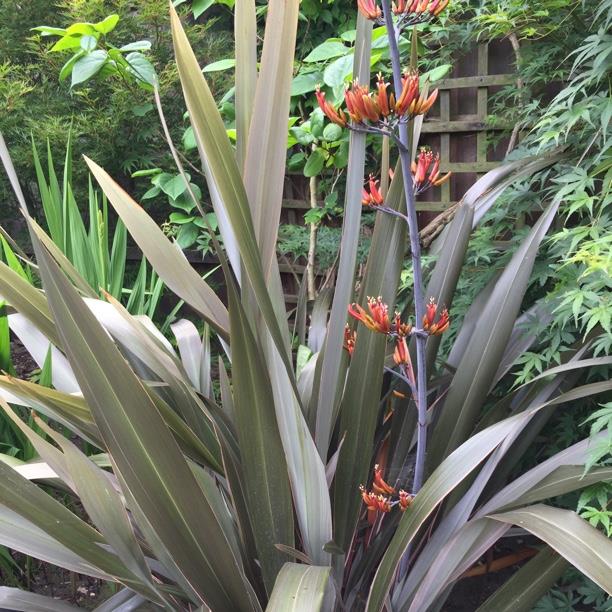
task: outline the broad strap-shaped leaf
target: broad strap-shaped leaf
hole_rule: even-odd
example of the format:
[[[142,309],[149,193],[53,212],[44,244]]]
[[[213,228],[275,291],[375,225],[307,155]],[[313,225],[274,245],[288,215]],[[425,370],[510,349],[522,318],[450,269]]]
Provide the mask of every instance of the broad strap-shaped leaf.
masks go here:
[[[100,167],[90,159],[85,158],[89,168],[132,236],[159,276],[171,290],[200,313],[222,337],[228,338],[229,321],[226,308],[210,287],[191,266],[187,260],[176,246],[172,245],[151,217]]]
[[[538,554],[526,563],[479,607],[477,612],[531,612],[538,600],[548,592],[566,571],[570,564],[564,558],[547,546],[541,550]]]
[[[339,400],[346,374],[346,362],[343,358],[343,337],[347,314],[347,308],[353,297],[354,289],[354,279],[360,230],[362,207],[361,201],[364,176],[366,141],[365,134],[351,132],[349,143],[349,158],[346,183],[346,190],[339,263],[326,339],[322,353],[318,361],[317,370],[320,374],[320,381],[317,387],[316,419],[315,440],[322,459],[326,462],[330,440],[338,413]],[[367,83],[370,78],[370,65],[372,24],[359,13],[357,21],[357,28],[353,74],[360,82]]]
[[[53,386],[59,390],[69,393],[75,393],[80,390],[69,362],[61,351],[49,341],[47,337],[25,317],[20,313],[13,313],[8,316],[10,329],[19,339],[33,359],[42,370],[49,358],[52,366],[49,373]]]
[[[474,212],[473,206],[462,203],[458,208],[445,239],[439,254],[425,293],[425,299],[435,298],[438,304],[450,310],[458,281],[463,269],[463,265],[472,230],[472,223]],[[428,337],[426,351],[426,370],[430,375],[433,371],[438,350],[441,340],[441,335]]]
[[[12,377],[0,376],[0,394],[5,391],[11,394],[15,398],[9,398],[8,401],[29,407],[63,425],[87,441],[101,449],[103,445],[98,428],[84,399],[77,395],[65,393]]]
[[[396,569],[404,552],[416,535],[419,529],[443,499],[450,493],[494,450],[510,435],[523,428],[540,406],[529,411],[504,420],[472,436],[444,460],[430,476],[414,499],[413,503],[402,517],[397,530],[386,551],[376,573],[370,591],[366,608],[367,612],[380,612],[393,581]]]
[[[108,551],[108,544],[102,535],[75,515],[62,504],[20,475],[12,468],[0,460],[0,543],[20,551],[85,574],[121,582],[127,586],[136,586],[140,583],[115,555]]]
[[[59,345],[59,338],[44,295],[25,279],[0,260],[0,297],[25,317],[55,345]]]
[[[588,486],[594,482],[600,482],[609,478],[612,468],[603,467],[593,473],[584,474],[584,467],[593,446],[610,434],[604,430],[592,438],[585,439],[554,455],[550,458],[531,469],[511,482],[479,508],[476,516],[479,517],[518,505],[523,505],[554,497],[576,489]]]
[[[480,519],[464,524],[443,547],[440,553],[433,561],[415,593],[408,598],[403,597],[396,601],[394,597],[394,604],[400,612],[418,612],[431,609],[434,602],[456,578],[460,574],[470,567],[508,531],[509,527],[489,519]]]
[[[488,172],[472,185],[462,198],[461,203],[474,206],[475,212],[473,223],[473,227],[477,226],[488,211],[507,188],[522,178],[528,177],[561,159],[560,155],[554,154],[547,156],[541,156],[509,162],[505,162]],[[448,224],[439,236],[433,243],[429,253],[434,254],[438,252],[451,229]]]
[[[131,572],[141,580],[143,587],[137,591],[159,604],[165,603],[163,597],[157,590],[143,553],[138,543],[126,509],[119,494],[106,473],[99,468],[72,443],[63,436],[54,431],[39,418],[37,423],[49,438],[53,439],[62,451],[64,468],[69,474],[81,502],[90,519],[105,537],[111,548]]]
[[[269,278],[272,265],[276,263],[276,245],[282,205],[287,149],[287,132],[299,4],[299,0],[270,0],[267,4],[266,26],[260,68],[254,102],[253,119],[250,124],[247,153],[244,170],[244,183],[251,211],[265,277]]]
[[[430,470],[465,440],[474,427],[513,328],[540,244],[554,218],[559,202],[551,204],[538,220],[499,278],[481,314],[470,342],[459,364],[443,405],[439,408],[440,417],[433,428],[427,459]]]
[[[260,310],[291,381],[295,395],[299,398],[287,346],[271,298],[258,246],[250,208],[242,178],[219,111],[175,11],[171,6],[171,21],[176,60],[185,99],[200,154],[204,165],[214,178],[215,184],[226,211],[239,248],[245,272]]]
[[[146,388],[129,367],[112,341],[39,242],[33,242],[46,294],[60,335],[80,386],[113,461],[114,471],[123,486],[130,508],[139,518],[147,539],[162,562],[172,559],[177,571],[176,577],[186,592],[198,603],[205,603],[214,609],[257,610],[258,606],[255,596],[244,577],[240,562],[235,558],[214,514],[178,446]]]
[[[351,357],[340,409],[340,433],[346,436],[342,447],[334,481],[334,510],[335,540],[338,545],[346,550],[351,541],[361,505],[358,486],[367,481],[371,461],[383,373],[386,339],[383,335],[371,332],[363,326],[358,326],[355,351]],[[367,296],[380,296],[393,309],[406,243],[406,224],[393,216],[381,213],[377,218],[366,273],[362,287],[360,300],[363,305]],[[405,208],[401,172],[398,164],[387,198],[387,205],[395,209]]]
[[[545,542],[579,570],[596,583],[608,593],[612,595],[612,541],[573,512],[540,504],[526,507],[499,514],[489,515],[495,520],[520,526]]]
[[[235,48],[235,97],[236,119],[236,155],[239,168],[243,169],[247,153],[247,147],[257,83],[257,26],[255,4],[255,0],[236,0],[234,7],[234,26]]]
[[[305,552],[316,565],[328,565],[331,561],[331,556],[323,547],[332,540],[332,526],[331,505],[325,470],[325,465],[320,456],[299,403],[293,391],[292,384],[284,368],[280,357],[269,334],[263,336],[262,342],[271,383],[278,426],[285,453],[296,513]]]
[[[331,568],[294,563],[286,563],[279,574],[274,587],[266,612],[325,612],[333,608],[333,588],[330,582],[330,574]]]
[[[418,576],[414,576],[416,565],[410,572],[408,583],[413,582],[415,578],[420,584],[413,595],[410,588],[403,588],[400,601],[410,601],[410,612],[425,609],[444,592],[446,588],[487,550],[500,536],[495,527],[486,523],[492,520],[483,518],[491,511],[479,510],[475,517],[455,531],[453,536],[449,537],[448,531],[441,533],[442,541],[438,537],[438,533],[442,530],[457,508],[454,508],[436,530],[424,553],[431,547],[437,552],[436,556],[423,559],[427,568],[426,577],[420,572]],[[536,502],[570,492],[610,478],[612,468],[602,468],[593,471],[583,478],[584,467],[580,466],[563,465],[573,461],[586,461],[588,444],[579,443],[533,469],[517,480],[526,483],[537,481],[545,471],[552,472],[524,495],[520,495],[525,486],[507,487],[508,491],[492,504],[487,506],[494,509],[500,500],[513,495],[513,505]],[[487,464],[508,444],[509,439],[493,453]]]
[[[287,558],[274,545],[279,544],[294,546],[293,510],[285,455],[277,424],[271,385],[265,363],[236,292],[232,279],[228,279],[229,308],[232,349],[233,413],[239,442],[247,503],[259,561],[267,591],[271,592],[275,579]]]
[[[101,604],[95,608],[94,612],[132,612],[132,610],[138,610],[139,606],[146,603],[146,600],[141,596],[128,589],[122,589],[110,597]]]
[[[6,587],[0,587],[0,609],[10,610],[16,612],[74,612],[82,608],[70,605],[64,601],[16,588]]]

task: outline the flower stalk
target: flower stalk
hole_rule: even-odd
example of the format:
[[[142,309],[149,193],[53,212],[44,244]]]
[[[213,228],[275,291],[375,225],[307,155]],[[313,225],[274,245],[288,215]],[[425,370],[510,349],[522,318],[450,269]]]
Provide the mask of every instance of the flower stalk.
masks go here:
[[[402,122],[398,125],[399,139],[403,146],[399,151],[400,161],[403,177],[406,205],[406,219],[408,228],[414,283],[413,291],[416,322],[423,322],[425,315],[425,308],[420,245],[414,188],[411,178],[411,146],[408,125]],[[420,489],[423,483],[427,434],[427,401],[425,353],[427,335],[415,334],[416,352],[416,375],[418,422],[416,459],[412,491],[416,494]],[[399,32],[395,27],[390,0],[382,0],[382,9],[388,32],[390,54],[395,91],[402,91],[403,85],[400,54],[398,43]]]

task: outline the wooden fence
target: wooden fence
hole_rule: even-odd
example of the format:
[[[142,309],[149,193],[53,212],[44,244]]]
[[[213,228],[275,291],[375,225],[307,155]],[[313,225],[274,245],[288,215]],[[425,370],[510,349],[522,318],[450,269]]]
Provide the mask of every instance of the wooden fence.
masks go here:
[[[419,222],[422,227],[451,205],[458,201],[479,176],[496,167],[505,156],[508,139],[495,134],[499,130],[506,130],[513,127],[498,121],[494,126],[487,123],[487,117],[491,110],[491,97],[503,87],[516,81],[516,77],[513,73],[514,56],[510,45],[507,41],[495,41],[477,45],[455,60],[454,69],[448,77],[436,83],[440,91],[439,98],[427,117],[422,128],[421,144],[430,146],[440,153],[442,173],[450,171],[454,174],[449,181],[440,187],[429,190],[418,197]],[[286,177],[281,223],[304,225],[303,213],[310,208],[308,180],[301,175],[293,174]],[[296,303],[298,284],[295,277],[301,277],[305,269],[305,264],[281,262],[280,267],[288,303]],[[196,251],[185,253],[191,262],[209,265],[216,262],[215,258],[207,257],[202,260],[201,254]]]

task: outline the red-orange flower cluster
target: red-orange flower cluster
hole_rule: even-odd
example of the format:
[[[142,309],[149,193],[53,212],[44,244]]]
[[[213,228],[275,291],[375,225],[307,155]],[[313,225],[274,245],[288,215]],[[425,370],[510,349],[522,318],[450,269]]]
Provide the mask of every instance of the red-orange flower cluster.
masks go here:
[[[395,104],[395,112],[398,117],[411,117],[424,114],[432,107],[436,100],[438,95],[438,89],[436,89],[426,98],[419,91],[419,76],[417,71],[410,71],[402,76],[402,91]]]
[[[378,495],[372,491],[367,491],[361,484],[360,489],[361,495],[364,503],[367,507],[369,511],[386,513],[390,512],[392,507],[391,502],[388,497],[386,497],[380,494]]]
[[[397,4],[393,1],[392,6],[393,14],[405,16],[409,18],[437,16],[445,9],[448,4],[449,0],[408,0],[408,3],[404,0],[398,0]]]
[[[362,499],[368,510],[375,513],[380,512],[386,513],[390,512],[393,507],[397,505],[403,513],[409,507],[413,500],[413,496],[402,489],[398,494],[398,498],[394,502],[393,498],[396,494],[396,490],[384,480],[380,466],[375,464],[374,471],[374,477],[372,485],[372,490],[368,490],[362,485],[359,487]]]
[[[376,20],[382,18],[382,10],[378,5],[375,0],[357,0],[358,8],[361,13],[369,20]]]
[[[414,496],[408,493],[403,489],[399,491],[399,506],[401,511],[404,512],[412,503]]]
[[[377,463],[374,468],[374,473],[373,488],[378,494],[391,495],[395,494],[395,489],[386,482],[383,478],[382,474],[382,470]]]
[[[369,313],[362,307],[358,304],[354,303],[349,306],[348,311],[350,315],[364,324],[369,329],[376,332],[387,334],[391,333],[391,323],[388,312],[388,306],[383,302],[381,297],[376,298],[368,297],[368,307]]]
[[[368,181],[368,190],[364,187],[362,190],[362,205],[376,207],[382,205],[384,201],[384,199],[378,187],[379,181],[375,180],[371,174],[370,175]]]
[[[438,93],[437,88],[427,98],[419,92],[419,77],[416,71],[408,71],[402,78],[402,89],[398,96],[394,93],[388,94],[389,85],[381,74],[378,75],[376,91],[370,91],[368,85],[361,85],[356,81],[346,88],[344,96],[346,108],[346,114],[342,109],[331,104],[325,99],[325,94],[317,86],[316,95],[319,106],[327,118],[334,123],[342,127],[347,126],[347,114],[353,124],[374,124],[391,120],[407,119],[427,112],[437,99]]]
[[[411,168],[414,188],[417,194],[427,189],[432,186],[439,186],[448,180],[451,175],[451,171],[440,177],[440,159],[439,154],[435,154],[427,147],[421,147],[416,161],[412,162]]]
[[[389,316],[389,309],[387,304],[383,302],[380,296],[376,298],[372,297],[367,297],[368,312],[358,304],[354,303],[348,306],[348,311],[350,315],[361,322],[370,330],[399,338],[404,338],[410,335],[412,331],[412,325],[402,322],[400,315],[397,311],[392,320]]]
[[[440,335],[449,328],[449,316],[447,308],[443,308],[436,321],[436,317],[438,313],[438,307],[433,297],[430,300],[426,308],[426,312],[423,318],[423,329],[432,335]]]
[[[428,20],[432,17],[437,16],[446,8],[449,0],[398,0],[397,5],[394,1],[392,4],[392,10],[395,15],[401,18],[401,25],[412,25],[424,22]],[[367,19],[377,21],[382,23],[382,10],[375,0],[357,0],[358,9]]]

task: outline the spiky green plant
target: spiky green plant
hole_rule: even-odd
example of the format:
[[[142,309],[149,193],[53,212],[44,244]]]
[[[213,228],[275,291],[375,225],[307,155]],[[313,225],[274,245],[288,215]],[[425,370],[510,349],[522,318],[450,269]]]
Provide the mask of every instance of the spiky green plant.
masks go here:
[[[532,468],[516,472],[523,454],[559,404],[612,389],[610,380],[579,385],[584,368],[611,362],[610,358],[589,359],[589,338],[558,366],[499,400],[497,384],[532,339],[520,324],[520,306],[539,245],[555,215],[555,202],[546,208],[500,276],[476,299],[438,376],[423,377],[437,364],[438,336],[427,337],[422,365],[428,445],[422,487],[412,496],[411,459],[419,419],[409,391],[401,387],[397,398],[383,372],[394,365],[383,334],[360,328],[351,358],[343,348],[348,305],[354,301],[354,273],[360,222],[366,134],[352,131],[339,271],[330,307],[327,294],[316,301],[308,331],[303,302],[298,309],[299,359],[295,362],[275,251],[285,169],[287,121],[298,9],[298,0],[272,0],[268,5],[265,39],[258,72],[254,1],[236,2],[237,150],[232,148],[216,106],[173,8],[172,21],[177,67],[226,251],[217,248],[228,288],[225,305],[148,216],[97,164],[87,159],[91,172],[161,280],[203,318],[220,340],[231,368],[218,361],[219,398],[212,393],[210,343],[186,320],[174,326],[178,353],[146,318],[134,318],[110,295],[106,302],[80,293],[82,280],[49,245],[47,236],[30,219],[30,231],[44,291],[40,291],[0,264],[0,294],[46,348],[52,344],[54,390],[6,376],[0,377],[3,409],[31,441],[41,458],[36,464],[0,465],[0,543],[72,570],[124,585],[102,609],[235,610],[438,610],[461,575],[516,524],[540,540],[537,554],[482,609],[528,609],[570,562],[605,589],[610,590],[611,542],[576,514],[540,502],[612,477],[612,467],[597,467],[584,474],[590,441],[584,440]],[[510,180],[546,166],[551,160],[535,159],[527,163],[504,165],[484,177],[466,194],[452,222],[432,248],[438,256],[423,294],[450,306],[471,231]],[[406,246],[406,192],[399,167],[383,204],[392,213],[377,216],[366,273],[355,301],[364,306],[373,295],[392,308]],[[40,421],[46,440],[17,418],[9,403],[25,405],[63,425],[105,454],[88,459],[74,442]],[[0,588],[0,605],[14,609],[70,610],[66,605],[8,588]],[[369,83],[371,22],[359,16],[353,76]],[[33,482],[41,479],[79,498],[89,521],[69,510]],[[383,495],[364,507],[358,489],[378,463],[373,484]],[[2,141],[2,156],[19,197],[19,186]],[[409,123],[408,130],[417,141],[418,129]],[[405,489],[397,501],[392,490]]]

